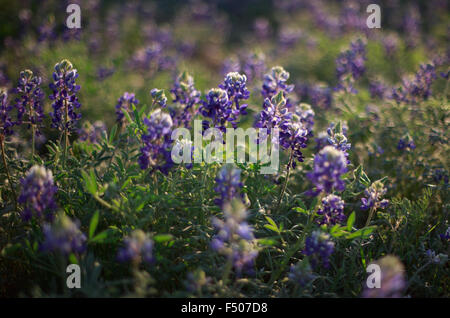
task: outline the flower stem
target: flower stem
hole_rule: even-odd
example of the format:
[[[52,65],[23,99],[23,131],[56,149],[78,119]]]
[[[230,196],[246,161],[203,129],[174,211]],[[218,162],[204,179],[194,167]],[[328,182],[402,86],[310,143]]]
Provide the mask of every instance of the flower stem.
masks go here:
[[[372,217],[373,217],[375,211],[375,207],[372,207],[369,212],[369,215],[366,222],[365,227],[367,227],[368,226],[370,222]]]
[[[66,163],[68,144],[69,144],[68,133],[68,107],[67,102],[65,99],[64,101],[65,114],[64,133],[64,148],[63,161],[63,165],[64,167]]]
[[[291,148],[289,160],[287,167],[287,172],[285,180],[280,194],[276,209],[277,210],[279,209],[281,202],[287,187],[288,181],[290,175],[290,171],[293,159],[293,152]]]
[[[6,158],[4,140],[4,135],[0,135],[0,145],[2,156],[2,158],[5,169],[10,186],[11,190],[12,191],[15,205],[15,209],[18,210],[17,199],[17,195],[13,185],[11,177],[9,171]]]
[[[31,160],[32,164],[34,162],[35,148],[36,131],[36,129],[35,125],[32,125],[32,149]]]

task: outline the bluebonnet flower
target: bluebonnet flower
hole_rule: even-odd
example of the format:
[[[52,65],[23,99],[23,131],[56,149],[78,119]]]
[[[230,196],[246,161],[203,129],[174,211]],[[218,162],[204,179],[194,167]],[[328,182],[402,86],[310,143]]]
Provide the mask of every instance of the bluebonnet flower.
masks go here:
[[[143,262],[150,264],[154,261],[153,250],[154,245],[153,241],[149,238],[147,234],[141,230],[138,229],[133,231],[130,236],[124,239],[124,247],[120,248],[117,255],[117,259],[121,262],[131,262],[135,264],[139,264]]]
[[[153,99],[152,105],[158,104],[159,106],[159,107],[163,108],[166,107],[167,102],[167,98],[165,95],[164,90],[156,89],[158,88],[153,88],[150,92],[151,95]]]
[[[413,48],[417,46],[418,41],[420,38],[420,13],[418,7],[414,5],[411,5],[404,16],[403,25],[403,30],[406,37],[406,42],[408,47]]]
[[[304,287],[306,286],[313,281],[316,277],[317,276],[313,274],[311,266],[308,261],[304,260],[300,261],[295,265],[292,264],[288,275],[289,280],[296,284],[301,285],[299,286]]]
[[[329,268],[329,259],[334,251],[335,246],[334,242],[330,240],[329,234],[316,230],[318,231],[313,231],[311,235],[306,238],[305,243],[305,247],[302,253],[309,257],[308,258],[310,262],[313,269],[317,269],[322,266],[325,268]]]
[[[3,136],[7,136],[12,134],[12,128],[14,125],[14,123],[11,118],[10,113],[13,108],[12,106],[8,104],[8,96],[7,91],[2,89],[1,91],[0,89],[0,135]]]
[[[339,224],[345,221],[346,217],[344,213],[344,201],[338,196],[331,194],[322,199],[322,205],[316,213],[320,216],[318,222],[318,223],[322,225],[324,224],[331,225]]]
[[[17,201],[25,207],[22,213],[22,218],[26,221],[30,220],[34,215],[38,219],[46,218],[48,221],[52,221],[54,217],[53,213],[57,207],[56,202],[54,197],[58,189],[54,184],[53,175],[51,171],[42,166],[34,165],[26,174],[26,176],[21,181],[22,191]]]
[[[223,84],[219,85],[220,88],[214,88],[209,91],[203,104],[200,108],[200,111],[203,116],[211,119],[213,127],[218,128],[225,132],[227,123],[230,122],[234,129],[237,127],[238,116],[247,114],[246,109],[248,104],[241,104],[241,100],[248,99],[250,94],[246,87],[247,79],[245,75],[242,75],[236,72],[231,72],[226,75]],[[206,129],[211,124],[205,121],[204,125]]]
[[[76,80],[79,76],[76,69],[74,69],[72,64],[66,59],[55,65],[55,70],[53,74],[53,78],[54,82],[49,85],[53,93],[49,97],[53,102],[52,104],[53,110],[50,114],[52,121],[52,127],[62,130],[69,130],[73,129],[77,121],[81,118],[81,114],[75,112],[81,105],[76,94],[80,89],[80,86],[76,84]]]
[[[292,153],[293,158],[299,162],[303,162],[304,157],[303,156],[302,149],[307,147],[308,135],[308,131],[304,125],[304,124],[299,121],[294,121],[294,117],[286,129],[279,131],[279,137],[280,145],[285,149],[289,149]],[[295,168],[297,164],[295,160],[292,160],[291,167]]]
[[[79,140],[82,141],[87,141],[92,144],[98,144],[100,140],[106,133],[106,126],[104,122],[100,121],[96,121],[92,124],[88,121],[87,121],[83,123],[82,128],[78,130]]]
[[[255,260],[258,254],[256,247],[256,241],[253,234],[253,230],[246,221],[246,211],[242,201],[235,199],[223,205],[224,220],[214,217],[212,219],[212,224],[218,233],[212,238],[211,245],[212,249],[227,257],[228,261],[232,263],[237,275],[240,276],[244,273],[253,274],[254,272],[253,268]]]
[[[337,76],[339,83],[336,89],[341,90],[352,93],[357,93],[352,84],[363,75],[365,71],[366,49],[366,44],[360,39],[359,39],[351,43],[350,49],[345,51],[340,54],[336,60],[336,68]]]
[[[314,156],[314,166],[313,171],[307,173],[307,176],[314,185],[316,189],[311,193],[316,194],[321,192],[332,193],[333,189],[339,191],[343,191],[345,187],[345,183],[341,178],[342,175],[347,172],[347,161],[344,152],[331,146],[327,146]]]
[[[411,151],[415,149],[416,147],[416,146],[413,139],[408,135],[406,137],[402,138],[400,138],[398,143],[397,145],[397,149],[401,151],[405,150],[406,149]]]
[[[382,44],[385,50],[387,56],[390,57],[394,56],[398,48],[398,44],[399,40],[397,36],[394,34],[389,34],[381,39]]]
[[[58,252],[66,256],[72,253],[80,254],[86,252],[86,243],[87,239],[85,234],[80,231],[78,219],[74,222],[67,216],[61,213],[56,219],[53,224],[44,224],[43,227],[44,240],[40,247],[43,252]]]
[[[256,18],[253,24],[253,27],[255,34],[258,39],[259,40],[263,40],[267,39],[270,33],[271,29],[270,30],[270,25],[268,20],[264,18],[258,18],[257,20]]]
[[[363,210],[384,208],[390,203],[387,199],[381,199],[386,193],[387,191],[382,182],[378,180],[372,183],[370,187],[366,189],[364,193],[366,197],[361,199],[362,203],[361,208]]]
[[[304,127],[308,132],[308,137],[313,137],[313,133],[314,121],[315,113],[312,109],[310,105],[305,103],[300,103],[295,109],[295,113],[299,118]]]
[[[430,263],[437,265],[443,265],[446,263],[448,259],[448,255],[446,254],[440,253],[436,255],[436,252],[430,249],[429,249],[425,251],[425,255]]]
[[[224,76],[229,73],[232,72],[240,72],[241,70],[241,63],[238,57],[234,56],[231,56],[224,61],[222,67],[222,73]]]
[[[349,154],[348,151],[351,147],[351,143],[347,143],[346,131],[343,127],[341,123],[340,122],[336,125],[332,122],[328,128],[327,127],[328,141],[329,145],[330,145],[334,147],[339,150],[343,151],[347,160],[347,164],[351,163],[348,159]]]
[[[175,79],[174,85],[171,91],[174,97],[173,102],[175,106],[169,108],[173,121],[175,127],[182,125],[187,128],[191,127],[190,126],[190,121],[197,111],[196,107],[200,102],[200,97],[201,93],[196,89],[194,85],[194,81],[193,77],[186,72],[184,72]]]
[[[446,233],[440,234],[440,238],[444,240],[449,241],[450,239],[450,227],[448,227],[446,231],[444,232]]]
[[[383,99],[386,97],[388,97],[388,91],[389,89],[386,84],[379,80],[377,81],[371,81],[369,84],[369,91],[372,98],[378,98]]]
[[[443,181],[446,186],[449,182],[449,177],[448,172],[444,169],[435,169],[433,172],[433,178],[436,183],[440,183]]]
[[[114,71],[116,71],[114,67],[109,68],[107,67],[101,67],[97,68],[97,73],[96,71],[97,79],[100,81],[102,81],[111,76],[116,72]]]
[[[321,85],[315,85],[311,87],[310,87],[308,91],[308,94],[312,105],[321,109],[328,109],[331,107],[332,103],[332,91],[329,87]]]
[[[392,94],[392,98],[399,103],[402,102],[415,104],[422,100],[426,100],[432,93],[431,87],[433,82],[437,77],[436,73],[435,66],[431,64],[421,64],[419,70],[411,79],[405,78],[403,80],[403,85],[397,89],[393,89]]]
[[[396,256],[388,255],[375,262],[375,264],[379,265],[381,270],[381,275],[380,288],[370,288],[366,285],[363,291],[362,297],[367,298],[397,298],[402,297],[403,292],[406,286],[405,275],[405,270],[403,265],[399,259]]]
[[[18,113],[17,117],[18,121],[17,124],[21,124],[24,119],[28,120],[28,126],[35,125],[38,129],[38,124],[42,122],[44,115],[42,105],[42,101],[44,94],[40,87],[42,81],[40,77],[34,76],[32,71],[28,70],[20,72],[19,82],[15,92],[19,94],[19,96],[16,100],[16,106]]]
[[[131,104],[136,105],[140,102],[135,98],[135,93],[131,93],[125,92],[118,100],[115,113],[116,113],[116,121],[119,123],[123,123],[125,115],[125,112],[128,112],[132,110]]]
[[[173,164],[171,157],[171,152],[170,147],[172,143],[171,138],[170,139],[173,124],[171,116],[168,114],[163,112],[158,108],[150,114],[150,118],[145,117],[143,121],[146,127],[146,132],[142,134],[141,138],[143,145],[140,150],[141,151],[141,155],[138,160],[140,166],[143,170],[150,167],[158,169],[166,174]]]
[[[216,193],[220,194],[220,198],[215,198],[215,204],[221,207],[227,202],[229,202],[234,198],[242,198],[242,195],[240,194],[240,190],[243,186],[243,183],[241,181],[241,170],[237,168],[231,164],[225,164],[220,170],[215,180],[216,182],[216,186],[214,189]]]
[[[288,85],[287,82],[290,76],[288,72],[284,70],[284,68],[280,66],[276,66],[271,69],[270,73],[265,74],[262,89],[262,94],[264,98],[268,98],[270,99],[274,96],[278,94],[279,92],[283,92],[283,96],[287,99],[287,95],[293,91],[295,85]],[[289,102],[287,102],[287,106],[289,107]]]
[[[233,125],[234,128],[236,128],[236,123],[235,121],[239,115],[247,115],[246,109],[249,104],[241,104],[241,101],[249,98],[250,94],[246,86],[247,82],[247,77],[243,73],[242,75],[236,72],[232,72],[225,75],[224,83],[219,85],[220,88],[224,89],[227,93],[229,101],[231,104],[231,109],[226,111],[231,112],[231,113],[228,119]]]
[[[263,53],[258,52],[252,53],[247,55],[244,59],[244,64],[243,62],[242,70],[247,76],[249,82],[253,82],[262,78],[264,73],[266,70],[266,57]]]

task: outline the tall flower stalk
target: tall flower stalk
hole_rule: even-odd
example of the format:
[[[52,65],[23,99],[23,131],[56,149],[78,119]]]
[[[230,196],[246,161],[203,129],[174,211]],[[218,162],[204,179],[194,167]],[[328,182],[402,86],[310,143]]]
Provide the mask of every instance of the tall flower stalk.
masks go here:
[[[12,121],[9,113],[12,109],[7,100],[8,96],[6,90],[0,90],[0,147],[2,159],[5,170],[10,187],[14,197],[15,205],[17,211],[17,195],[14,188],[8,166],[7,162],[5,146],[5,137],[12,134],[12,128],[14,124]]]
[[[42,80],[40,77],[34,75],[32,71],[27,69],[27,70],[21,72],[16,90],[19,95],[15,103],[18,113],[18,119],[17,124],[27,123],[32,132],[32,149],[31,160],[33,161],[35,150],[35,145],[36,135],[39,135],[39,126],[44,117],[44,114],[42,106],[42,101],[44,94],[40,87]]]
[[[72,63],[65,59],[55,65],[53,76],[54,82],[49,85],[53,93],[48,97],[53,101],[52,106],[53,110],[50,114],[52,121],[52,127],[57,128],[63,132],[61,137],[64,137],[64,155],[63,160],[65,164],[67,156],[67,152],[69,145],[69,138],[70,132],[74,129],[77,122],[81,117],[81,114],[76,112],[77,109],[81,107],[76,94],[80,89],[80,87],[75,81],[79,76],[76,69],[74,69]]]

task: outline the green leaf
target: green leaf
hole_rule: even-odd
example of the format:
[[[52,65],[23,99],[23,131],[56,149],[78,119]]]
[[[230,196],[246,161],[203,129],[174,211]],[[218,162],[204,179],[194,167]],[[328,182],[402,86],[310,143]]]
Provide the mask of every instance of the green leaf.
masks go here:
[[[98,224],[99,218],[99,211],[96,211],[92,217],[90,222],[89,229],[89,238],[92,238],[94,234]]]
[[[96,235],[96,236],[89,240],[90,243],[104,243],[106,239],[107,239],[111,232],[111,230],[109,229],[104,231],[103,231]]]
[[[369,236],[375,229],[377,227],[373,226],[370,226],[372,227],[366,227],[359,230],[353,233],[348,234],[346,237],[347,239],[360,238],[365,238]]]
[[[279,232],[278,228],[272,225],[266,224],[265,223],[264,227],[277,233],[279,233]]]
[[[354,210],[349,217],[347,221],[347,230],[350,231],[351,231],[355,222],[355,220],[356,216]]]
[[[269,246],[273,246],[277,244],[277,240],[272,238],[262,238],[257,240],[259,244]]]
[[[86,189],[90,194],[95,195],[97,194],[98,189],[96,177],[92,169],[89,174],[87,172],[83,171],[82,172],[82,176],[84,180]]]
[[[153,240],[156,242],[161,243],[173,240],[174,239],[173,235],[169,234],[158,234],[153,237]]]

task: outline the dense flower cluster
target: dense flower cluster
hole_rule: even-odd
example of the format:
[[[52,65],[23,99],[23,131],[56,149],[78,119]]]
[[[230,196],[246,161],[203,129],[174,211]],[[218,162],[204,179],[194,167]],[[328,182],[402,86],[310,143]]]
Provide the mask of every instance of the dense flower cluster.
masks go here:
[[[244,273],[253,274],[253,266],[258,253],[252,227],[246,221],[246,212],[243,204],[239,199],[234,199],[224,204],[223,208],[224,220],[214,217],[212,219],[212,223],[217,232],[211,242],[212,249],[227,257],[228,261],[232,263],[237,275],[240,276]]]
[[[300,103],[295,109],[295,113],[299,118],[304,127],[308,132],[308,137],[313,137],[313,133],[314,121],[315,113],[309,104],[304,103]]]
[[[336,68],[337,76],[339,83],[337,87],[338,90],[342,90],[353,93],[357,93],[352,84],[363,75],[365,71],[366,49],[366,44],[360,39],[357,40],[352,42],[350,46],[350,49],[343,52],[339,55],[336,61]]]
[[[246,104],[241,104],[241,101],[249,98],[250,93],[247,89],[246,85],[247,81],[247,77],[236,72],[231,72],[226,75],[223,84],[219,85],[220,88],[214,88],[209,91],[203,104],[200,108],[200,111],[202,115],[212,120],[212,126],[225,131],[228,121],[235,129],[237,126],[238,116],[247,114],[246,109],[248,105]],[[209,122],[204,122],[205,128],[210,126]]]
[[[139,229],[133,231],[130,236],[124,239],[124,246],[118,251],[117,258],[120,262],[131,262],[137,264],[143,262],[148,263],[152,263],[154,259],[153,252],[154,243],[148,236],[146,233]]]
[[[381,199],[386,193],[387,191],[382,182],[378,180],[372,183],[370,187],[366,189],[364,193],[366,197],[361,199],[362,202],[361,209],[366,210],[374,208],[375,209],[388,207],[387,206],[390,202],[386,199]]]
[[[11,118],[10,113],[13,107],[12,106],[8,104],[8,95],[6,90],[0,90],[0,135],[6,136],[12,134],[12,128],[14,125],[14,123]]]
[[[152,104],[154,105],[157,104],[162,108],[166,107],[167,102],[167,98],[165,95],[164,90],[153,88],[150,92],[151,97],[152,95],[153,100]]]
[[[34,76],[32,71],[26,70],[20,73],[19,81],[16,90],[19,96],[16,100],[16,107],[18,112],[17,116],[18,124],[21,124],[24,119],[28,121],[28,125],[37,125],[42,122],[45,115],[42,106],[42,101],[44,94],[40,87],[42,80],[39,76]]]
[[[95,121],[92,125],[89,121],[85,121],[82,126],[82,128],[78,130],[79,140],[82,141],[87,141],[90,143],[94,144],[98,144],[102,136],[106,135],[106,126],[104,122],[100,121]]]
[[[290,75],[287,71],[285,71],[283,67],[279,66],[274,66],[269,73],[265,74],[262,87],[262,94],[264,98],[270,99],[274,96],[278,94],[279,92],[283,92],[283,96],[287,99],[287,95],[293,91],[295,85],[288,85],[287,81]],[[290,104],[288,101],[287,105],[289,108]]]
[[[50,88],[53,93],[48,97],[53,101],[52,106],[53,110],[50,114],[52,121],[52,127],[64,130],[68,129],[69,130],[73,129],[77,121],[81,118],[81,114],[77,113],[76,110],[81,107],[76,94],[80,89],[80,86],[75,82],[79,75],[76,69],[74,69],[72,64],[66,59],[55,65],[55,70],[53,74],[54,83],[50,83]]]
[[[288,275],[289,280],[296,284],[301,285],[299,286],[304,287],[306,286],[313,281],[316,277],[317,276],[313,274],[310,263],[302,259],[302,261],[299,261],[296,265],[292,264]]]
[[[311,180],[315,187],[313,194],[317,194],[321,192],[332,193],[333,189],[339,191],[343,191],[345,187],[345,183],[341,178],[342,175],[347,172],[347,161],[344,152],[331,146],[327,146],[314,156],[314,166],[313,171],[307,173],[307,177]]]
[[[325,269],[329,267],[329,259],[331,255],[334,251],[335,246],[334,242],[330,240],[330,236],[326,233],[317,230],[312,232],[310,236],[306,238],[305,243],[305,247],[303,252],[308,258],[313,268],[316,269],[320,268],[322,265]]]
[[[348,151],[351,147],[351,143],[348,143],[346,135],[346,131],[343,128],[341,122],[336,125],[333,123],[327,128],[327,132],[328,138],[327,137],[328,144],[343,152],[344,152],[345,155],[347,159],[347,164],[351,163],[348,159],[349,154]]]
[[[402,297],[403,292],[406,286],[405,278],[404,271],[405,273],[404,267],[400,260],[395,256],[388,255],[382,258],[375,263],[380,266],[381,271],[381,275],[380,288],[369,288],[367,285],[365,288],[362,295],[365,298],[397,298]]]
[[[131,93],[125,92],[118,100],[116,107],[116,119],[118,123],[123,123],[125,115],[125,112],[128,112],[132,110],[131,105],[136,105],[140,102],[135,98],[135,93]]]
[[[201,93],[196,89],[194,85],[194,81],[193,77],[186,72],[184,72],[177,77],[174,83],[173,87],[170,91],[174,97],[173,102],[176,106],[168,107],[173,120],[174,126],[177,127],[181,125],[189,129],[191,119],[197,111],[195,107],[200,101],[200,97]]]
[[[41,246],[41,250],[47,252],[58,252],[66,256],[72,253],[80,254],[85,252],[87,239],[84,233],[81,232],[79,228],[79,223],[77,219],[74,223],[67,215],[60,214],[53,224],[44,224],[43,227],[44,240]]]
[[[379,81],[371,81],[369,84],[369,91],[372,98],[378,98],[383,99],[386,97],[388,97],[388,91],[389,89],[387,85],[383,82],[378,80]]]
[[[141,155],[138,160],[140,166],[143,170],[150,167],[158,169],[163,173],[167,173],[170,168],[173,164],[171,157],[170,147],[172,143],[170,138],[173,124],[171,116],[168,114],[163,112],[158,108],[150,114],[150,118],[145,117],[143,121],[146,127],[146,132],[142,134],[141,139],[144,145],[141,148]]]
[[[412,79],[403,78],[403,86],[399,88],[393,90],[392,95],[393,99],[399,103],[401,102],[410,103],[416,103],[421,100],[425,100],[432,94],[431,88],[432,84],[437,77],[435,67],[433,64],[421,64],[419,70]]]
[[[317,223],[322,224],[332,225],[339,224],[345,221],[346,217],[344,213],[344,201],[338,196],[331,194],[322,199],[322,205],[316,213],[320,216]]]
[[[34,216],[39,219],[45,218],[50,221],[54,218],[53,212],[55,211],[57,207],[54,196],[58,189],[54,184],[53,175],[51,171],[42,166],[34,165],[27,173],[25,177],[21,180],[22,190],[18,200],[19,203],[23,205],[24,209],[22,213],[22,217],[26,222]]]
[[[216,186],[214,189],[216,193],[220,194],[220,198],[215,199],[216,204],[221,207],[227,202],[229,202],[234,198],[242,197],[239,190],[243,187],[243,183],[241,181],[241,170],[230,164],[227,164],[222,167],[217,176],[215,180],[216,182]]]

